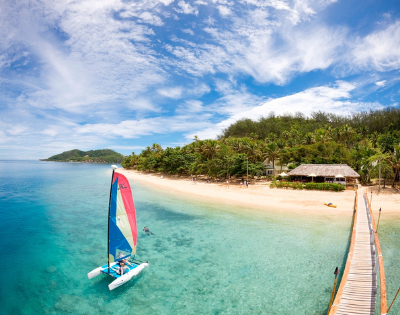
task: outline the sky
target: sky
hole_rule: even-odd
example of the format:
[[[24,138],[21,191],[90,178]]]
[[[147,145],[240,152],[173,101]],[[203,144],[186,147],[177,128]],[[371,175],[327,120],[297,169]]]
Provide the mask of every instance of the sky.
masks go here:
[[[243,0],[239,1],[217,0],[134,0],[0,0],[0,159],[40,159],[72,149],[88,150],[109,148],[128,156],[158,142],[164,147],[181,146],[191,142],[196,134],[201,139],[216,138],[229,125],[242,118],[258,119],[271,113],[279,114],[301,112],[307,116],[316,111],[323,111],[346,115],[359,111],[399,106],[400,80],[400,5],[398,1],[356,0]]]

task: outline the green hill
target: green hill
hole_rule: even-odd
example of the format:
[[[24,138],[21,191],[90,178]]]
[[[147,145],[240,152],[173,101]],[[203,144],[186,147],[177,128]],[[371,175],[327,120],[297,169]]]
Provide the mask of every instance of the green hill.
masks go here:
[[[97,150],[83,151],[76,149],[67,151],[60,154],[54,155],[45,160],[47,161],[70,162],[100,163],[121,163],[124,157],[123,155],[112,150],[108,149]]]

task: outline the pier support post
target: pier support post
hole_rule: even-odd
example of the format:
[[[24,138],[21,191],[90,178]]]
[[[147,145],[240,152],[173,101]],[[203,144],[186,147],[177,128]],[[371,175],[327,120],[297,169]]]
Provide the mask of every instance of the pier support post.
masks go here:
[[[379,210],[379,214],[378,219],[376,231],[378,231],[379,224],[381,213],[381,207]]]
[[[338,267],[337,266],[334,272],[335,278],[333,287],[332,292],[331,299],[329,304],[328,313],[329,314],[330,309],[331,309],[334,298],[335,293],[336,289],[337,281],[337,277],[339,273]]]
[[[392,302],[387,311],[388,314],[392,306],[398,295],[400,291],[400,286]]]
[[[374,245],[375,241],[375,239],[374,230],[371,230],[370,235],[371,235],[370,240],[370,244],[373,245]]]

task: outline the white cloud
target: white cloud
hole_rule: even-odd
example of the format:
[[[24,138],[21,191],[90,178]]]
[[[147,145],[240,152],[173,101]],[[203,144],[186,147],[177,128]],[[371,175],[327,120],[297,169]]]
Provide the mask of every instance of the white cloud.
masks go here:
[[[193,31],[194,30],[188,29],[182,29],[183,32],[189,34],[193,36],[195,35]]]
[[[173,1],[174,3],[174,0],[158,0],[166,6],[170,5]]]
[[[100,3],[94,0],[79,3],[75,2],[33,2],[28,12],[25,0],[6,7],[0,12],[6,12],[7,16],[1,23],[0,38],[0,45],[14,52],[14,58],[25,58],[25,62],[39,61],[23,76],[18,75],[18,81],[24,81],[24,85],[11,78],[10,83],[22,89],[19,101],[41,108],[59,108],[75,112],[85,112],[93,104],[112,102],[123,99],[127,102],[153,85],[164,81],[164,73],[150,46],[150,39],[154,34],[153,30],[130,20],[115,20],[112,14],[115,10],[121,10],[128,7],[118,0]],[[56,40],[47,29],[47,23],[55,26],[69,39],[63,42]],[[153,24],[160,24],[155,17],[144,12],[139,16],[143,19],[153,19]],[[32,84],[27,88],[29,82],[35,82],[36,88]],[[49,15],[43,16],[43,12],[49,11]],[[7,62],[3,62],[3,66],[7,66]]]
[[[186,100],[184,103],[184,104],[179,105],[176,111],[176,112],[180,114],[191,113],[205,113],[205,108],[202,106],[203,104],[204,103],[198,100]]]
[[[157,91],[159,94],[169,98],[175,99],[179,99],[181,96],[183,91],[182,87],[181,87],[177,86],[179,87],[168,88],[158,89]]]
[[[379,87],[384,87],[386,82],[386,80],[381,80],[383,81],[378,81],[374,83]]]
[[[384,29],[375,31],[363,38],[358,38],[355,42],[355,44],[352,50],[352,55],[348,63],[350,68],[354,63],[356,70],[359,68],[364,69],[373,69],[379,71],[388,71],[400,68],[400,21],[391,24]]]
[[[269,12],[264,9],[256,9],[244,13],[241,17],[237,17],[232,20],[233,24],[228,29],[221,29],[217,27],[207,27],[203,29],[214,40],[208,43],[191,47],[190,45],[180,46],[167,45],[167,50],[174,54],[178,60],[177,63],[180,68],[195,76],[201,76],[209,73],[213,74],[219,72],[234,76],[241,74],[250,75],[259,82],[270,82],[281,85],[286,83],[293,75],[318,69],[325,69],[336,63],[343,50],[347,32],[344,28],[331,29],[319,24],[291,25],[284,25],[282,21],[271,18]]]
[[[190,139],[196,134],[202,139],[207,138],[214,138],[218,135],[226,128],[238,120],[245,118],[256,120],[267,115],[272,111],[276,114],[293,113],[299,111],[307,115],[315,111],[323,111],[330,112],[342,115],[349,114],[354,111],[372,109],[380,109],[384,107],[378,103],[367,103],[348,100],[352,97],[350,92],[354,90],[356,86],[350,83],[342,81],[338,81],[336,85],[332,86],[322,86],[308,89],[298,93],[274,99],[269,100],[263,104],[235,114],[211,127],[187,133],[185,138]]]
[[[175,9],[178,13],[191,14],[198,15],[199,12],[197,8],[196,7],[192,7],[189,3],[187,3],[184,1],[180,1],[178,4],[178,7],[179,5],[180,9]]]
[[[28,129],[26,126],[22,125],[12,125],[8,127],[6,131],[7,133],[13,136],[20,135],[26,133]]]
[[[108,149],[119,150],[132,150],[145,149],[145,146],[132,146],[116,145],[112,145],[107,147]]]
[[[144,23],[148,23],[156,26],[160,26],[164,25],[164,24],[160,17],[152,14],[149,12],[144,12],[140,14],[139,17]]]
[[[225,17],[232,14],[232,12],[230,8],[226,6],[220,5],[216,8],[218,8],[219,14],[223,17]]]
[[[193,95],[198,97],[203,95],[209,93],[211,90],[210,86],[204,83],[200,83],[202,84],[197,85],[194,87],[190,89],[188,89],[188,95]]]
[[[104,123],[96,124],[88,124],[76,127],[75,131],[79,134],[86,134],[90,135],[92,134],[101,135],[108,138],[120,137],[126,139],[136,138],[143,136],[158,134],[163,134],[177,132],[184,132],[198,128],[205,128],[210,126],[210,123],[203,119],[201,115],[194,116],[190,115],[178,115],[180,116],[168,117],[145,118],[136,120],[125,120],[115,124]]]
[[[161,110],[158,106],[154,105],[152,101],[150,99],[142,97],[138,97],[133,100],[128,101],[130,102],[125,103],[125,107],[126,107],[132,110],[143,112],[145,111],[158,112]]]

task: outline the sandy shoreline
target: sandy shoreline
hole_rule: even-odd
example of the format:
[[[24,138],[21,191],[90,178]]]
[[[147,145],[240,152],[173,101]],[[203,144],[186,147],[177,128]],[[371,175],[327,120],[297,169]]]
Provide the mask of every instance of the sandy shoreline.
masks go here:
[[[217,202],[232,203],[244,206],[249,206],[261,209],[281,210],[314,214],[343,215],[352,215],[353,211],[354,195],[354,191],[348,190],[341,192],[311,191],[286,189],[269,188],[269,185],[249,185],[248,188],[235,185],[228,186],[224,183],[206,183],[202,181],[192,182],[190,180],[180,179],[161,178],[159,174],[148,174],[130,170],[119,169],[118,172],[123,173],[129,180],[144,182],[163,189],[185,194],[214,200]],[[323,202],[330,202],[337,205],[337,208],[326,207]]]
[[[190,195],[221,203],[231,203],[244,206],[249,206],[257,208],[261,210],[273,210],[297,212],[324,215],[352,215],[353,211],[354,195],[354,191],[348,190],[340,192],[313,191],[270,188],[267,184],[256,185],[251,185],[247,188],[234,185],[227,186],[225,183],[206,183],[203,181],[192,182],[187,179],[179,179],[163,178],[158,174],[151,174],[143,173],[132,170],[119,169],[118,172],[122,173],[129,179],[135,181],[140,181],[151,185],[156,188],[161,188],[165,191],[170,191],[183,194],[186,196]],[[376,214],[381,206],[386,214],[395,215],[400,215],[400,193],[392,192],[387,189],[379,194],[373,188],[372,207]],[[359,194],[368,191],[369,198],[371,189],[363,187],[358,190]],[[323,202],[330,202],[338,206],[336,208],[326,207]]]

